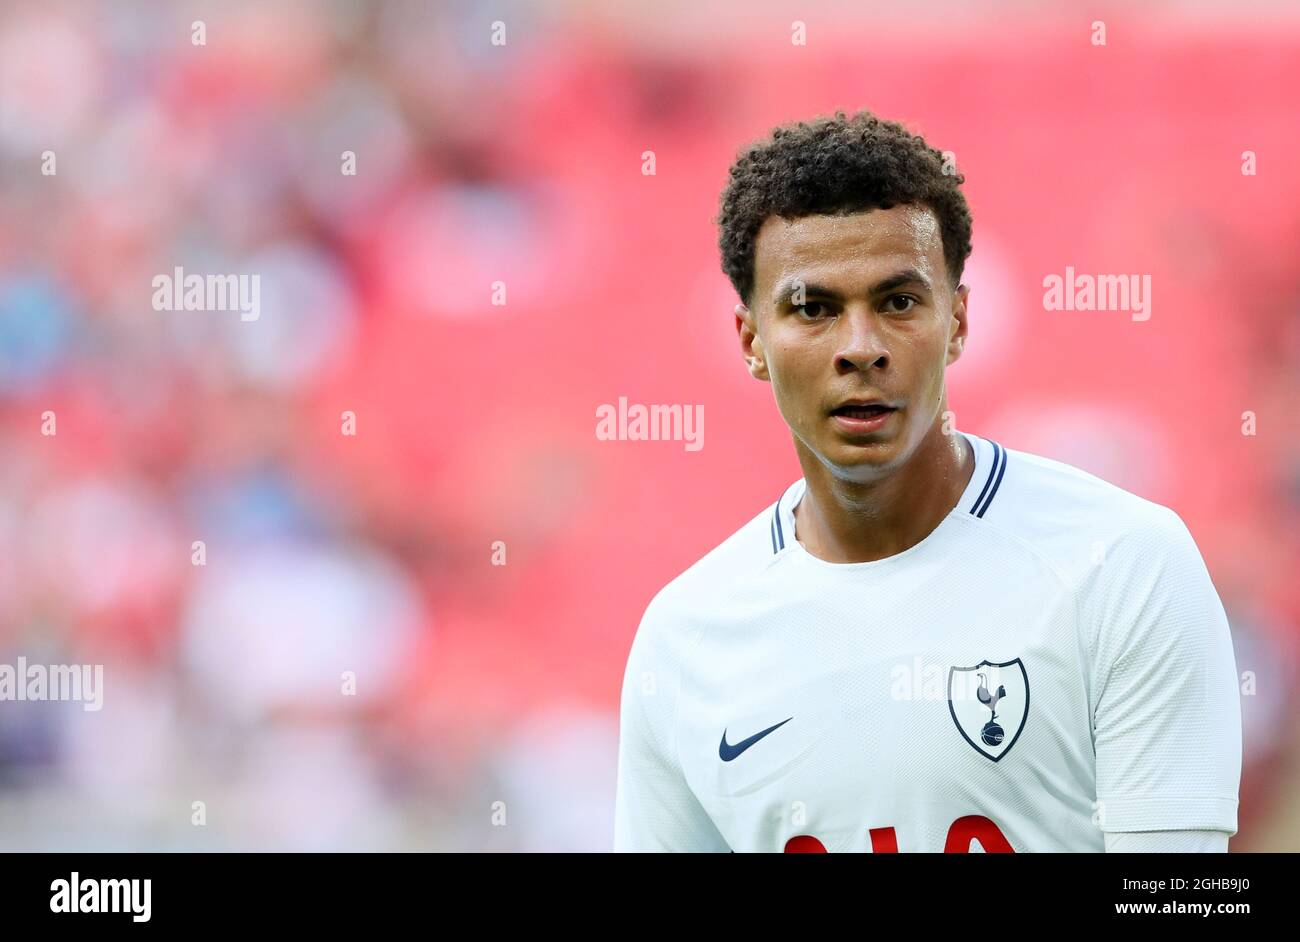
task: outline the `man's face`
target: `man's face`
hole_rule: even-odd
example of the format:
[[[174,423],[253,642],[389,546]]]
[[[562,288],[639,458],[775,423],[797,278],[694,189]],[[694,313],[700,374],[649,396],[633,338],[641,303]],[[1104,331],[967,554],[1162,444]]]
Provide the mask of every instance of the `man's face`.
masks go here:
[[[939,223],[932,210],[924,206],[902,205],[843,216],[815,215],[790,221],[771,215],[756,237],[753,307],[736,306],[737,327],[752,376],[772,382],[778,408],[800,444],[843,477],[867,482],[904,465],[946,408],[945,367],[960,356],[966,333],[966,286],[953,290],[946,269]],[[879,418],[867,413],[835,413],[848,400],[880,399],[894,408]]]

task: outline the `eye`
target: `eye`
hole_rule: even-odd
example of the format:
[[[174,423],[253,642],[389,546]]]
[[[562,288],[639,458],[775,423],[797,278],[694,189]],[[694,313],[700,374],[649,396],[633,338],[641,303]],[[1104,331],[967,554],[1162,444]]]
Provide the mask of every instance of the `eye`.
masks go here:
[[[889,297],[886,302],[886,308],[889,313],[906,313],[912,309],[912,307],[919,303],[914,297],[907,295],[897,294]],[[899,308],[896,303],[905,301],[907,306]]]
[[[826,307],[822,302],[808,302],[802,305],[795,305],[794,310],[801,315],[809,319],[815,319],[826,311]]]

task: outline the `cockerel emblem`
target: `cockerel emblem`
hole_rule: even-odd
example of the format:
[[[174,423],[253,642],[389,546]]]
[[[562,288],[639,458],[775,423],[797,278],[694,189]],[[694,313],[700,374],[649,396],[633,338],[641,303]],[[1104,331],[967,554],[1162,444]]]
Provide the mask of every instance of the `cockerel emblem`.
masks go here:
[[[1023,730],[1029,706],[1029,684],[1023,662],[1019,658],[998,664],[985,660],[971,667],[952,667],[949,674],[948,697],[950,712],[961,734],[977,751],[996,762],[1012,748]]]

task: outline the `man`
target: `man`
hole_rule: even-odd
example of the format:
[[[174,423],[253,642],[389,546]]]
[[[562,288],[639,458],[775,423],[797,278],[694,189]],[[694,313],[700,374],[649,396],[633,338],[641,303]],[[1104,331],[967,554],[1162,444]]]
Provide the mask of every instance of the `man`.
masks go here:
[[[1235,663],[1226,616],[1195,543],[1178,514],[1067,465],[951,428],[944,369],[961,355],[968,333],[969,287],[961,284],[972,221],[957,176],[921,138],[865,112],[779,128],[734,164],[719,215],[723,268],[737,290],[736,326],[751,376],[770,383],[804,473],[775,502],[660,591],[649,604],[632,645],[622,691],[615,850],[766,851],[1224,851],[1236,828],[1242,733]]]

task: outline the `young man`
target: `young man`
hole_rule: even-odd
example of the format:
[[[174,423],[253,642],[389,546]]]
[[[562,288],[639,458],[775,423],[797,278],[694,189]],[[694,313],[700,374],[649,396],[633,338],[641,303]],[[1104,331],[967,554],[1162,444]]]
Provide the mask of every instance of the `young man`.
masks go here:
[[[736,327],[750,375],[770,383],[804,473],[775,502],[660,591],[649,604],[632,646],[622,689],[615,850],[988,852],[1141,850],[1223,851],[1236,828],[1242,735],[1235,663],[1226,615],[1193,539],[1177,514],[1072,467],[951,428],[944,375],[967,341],[969,288],[960,283],[972,231],[967,204],[941,154],[894,122],[841,114],[782,128],[741,155],[731,172],[720,215],[723,268],[738,292]]]

